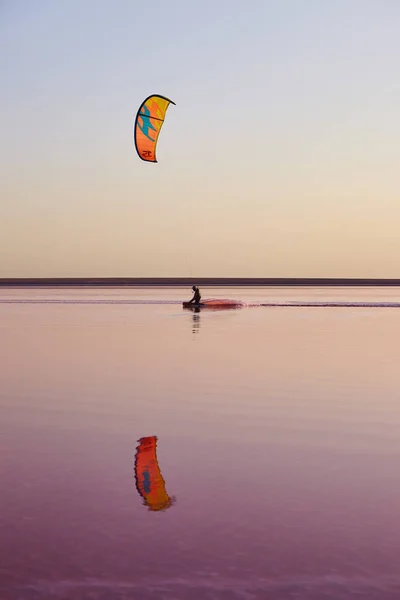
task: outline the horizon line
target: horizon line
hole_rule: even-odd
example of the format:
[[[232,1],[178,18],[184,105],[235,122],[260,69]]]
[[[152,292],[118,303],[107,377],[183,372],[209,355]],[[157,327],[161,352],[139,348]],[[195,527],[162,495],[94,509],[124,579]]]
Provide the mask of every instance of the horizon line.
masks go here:
[[[206,286],[400,286],[400,279],[392,278],[333,278],[303,277],[293,278],[287,277],[281,278],[243,277],[123,277],[27,277],[23,278],[0,278],[0,287],[63,286],[89,286],[93,287],[122,286],[183,286],[196,284]]]

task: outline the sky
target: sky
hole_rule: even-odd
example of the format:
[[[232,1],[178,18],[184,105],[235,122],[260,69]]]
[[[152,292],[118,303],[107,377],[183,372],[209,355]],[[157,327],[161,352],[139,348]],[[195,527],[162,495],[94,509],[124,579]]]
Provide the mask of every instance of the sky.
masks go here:
[[[400,3],[395,0],[208,0],[197,2],[175,0],[140,3],[135,0],[0,0],[0,277],[209,277],[399,277],[400,178],[398,168],[400,133],[400,81],[397,73],[400,50]],[[144,163],[137,157],[133,141],[133,122],[141,101],[156,92],[176,102],[170,106],[158,141],[157,164]]]

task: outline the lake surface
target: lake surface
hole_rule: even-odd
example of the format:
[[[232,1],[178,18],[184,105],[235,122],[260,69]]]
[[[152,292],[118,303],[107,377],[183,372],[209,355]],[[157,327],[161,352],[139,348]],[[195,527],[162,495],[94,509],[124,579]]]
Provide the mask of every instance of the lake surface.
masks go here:
[[[169,288],[137,289],[0,289],[0,600],[270,600],[399,600],[400,589],[400,288],[271,288],[201,289],[203,297],[239,299],[247,304],[236,310],[182,310],[181,301],[190,297],[190,289]],[[157,436],[157,459],[171,506],[162,511],[150,510],[138,484],[135,457],[139,439]],[[315,303],[319,306],[259,306],[268,303]]]

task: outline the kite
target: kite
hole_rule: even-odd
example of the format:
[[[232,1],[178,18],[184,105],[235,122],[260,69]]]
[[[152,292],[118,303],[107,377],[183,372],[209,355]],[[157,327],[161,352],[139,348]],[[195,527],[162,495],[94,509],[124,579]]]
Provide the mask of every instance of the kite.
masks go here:
[[[162,127],[169,104],[175,104],[174,102],[165,97],[158,95],[151,95],[143,101],[137,113],[134,126],[134,136],[135,146],[138,154],[141,159],[148,162],[152,162],[156,163],[156,149],[158,137]]]
[[[166,490],[165,483],[158,464],[156,449],[157,443],[157,436],[151,436],[138,439],[139,444],[136,449],[135,462],[135,473],[136,487],[139,494],[143,498],[143,503],[151,511],[160,511],[165,510],[174,504],[175,498],[169,496]]]

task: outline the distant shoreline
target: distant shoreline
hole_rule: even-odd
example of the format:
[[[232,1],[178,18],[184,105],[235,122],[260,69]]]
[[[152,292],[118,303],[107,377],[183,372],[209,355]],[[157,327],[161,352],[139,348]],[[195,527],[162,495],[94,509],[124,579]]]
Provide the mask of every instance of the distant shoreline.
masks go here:
[[[0,287],[144,287],[191,286],[195,284],[200,286],[215,287],[227,286],[231,287],[270,286],[295,286],[332,287],[336,286],[347,287],[365,287],[400,286],[400,279],[339,278],[233,278],[203,277],[196,278],[190,277],[177,277],[143,278],[116,277],[112,278],[0,278]]]

